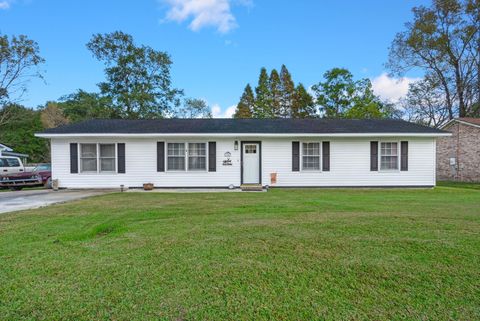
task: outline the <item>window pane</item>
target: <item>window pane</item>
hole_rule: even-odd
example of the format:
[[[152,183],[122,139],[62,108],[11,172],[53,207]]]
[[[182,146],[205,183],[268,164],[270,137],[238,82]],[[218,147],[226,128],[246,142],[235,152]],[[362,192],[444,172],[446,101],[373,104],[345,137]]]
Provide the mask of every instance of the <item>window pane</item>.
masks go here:
[[[115,158],[102,158],[100,161],[100,170],[103,171],[115,171]]]
[[[115,157],[115,145],[113,144],[100,144],[100,157]]]
[[[319,156],[320,154],[320,144],[318,143],[303,143],[303,155],[308,156]]]
[[[303,159],[303,169],[306,170],[319,170],[320,168],[320,157],[316,156],[304,156]]]
[[[189,169],[190,170],[205,170],[206,168],[206,157],[189,157],[188,163]]]
[[[168,170],[185,170],[185,159],[182,155],[182,157],[170,157],[172,156],[168,157],[167,166],[168,166]]]
[[[185,154],[185,144],[183,143],[168,143],[168,145],[167,152],[168,156],[184,156]]]
[[[255,154],[257,151],[257,145],[253,144],[249,144],[251,145],[245,145],[245,153],[248,154]]]
[[[204,143],[189,143],[189,155],[194,156],[205,156],[206,154],[206,144]]]
[[[97,159],[95,158],[82,158],[81,161],[81,171],[84,172],[96,172],[97,170]]]
[[[96,144],[81,144],[81,157],[92,158],[96,158],[97,154]]]

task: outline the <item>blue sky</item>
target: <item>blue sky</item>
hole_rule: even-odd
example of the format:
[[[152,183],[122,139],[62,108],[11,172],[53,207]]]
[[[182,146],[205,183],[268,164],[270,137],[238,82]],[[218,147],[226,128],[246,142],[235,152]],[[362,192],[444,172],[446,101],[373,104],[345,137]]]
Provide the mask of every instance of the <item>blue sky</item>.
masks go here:
[[[8,35],[25,34],[38,42],[45,61],[45,82],[32,81],[22,103],[33,108],[50,100],[55,100],[80,88],[89,91],[97,91],[96,84],[104,79],[102,64],[94,59],[85,46],[93,33],[104,33],[119,30],[132,34],[135,41],[169,53],[173,59],[172,76],[175,87],[184,89],[187,96],[205,99],[211,105],[216,116],[229,116],[247,83],[255,85],[261,67],[280,68],[281,64],[286,64],[296,81],[309,86],[321,80],[323,72],[334,67],[347,67],[357,78],[366,77],[372,79],[376,92],[386,99],[396,100],[405,93],[409,83],[421,75],[413,73],[402,79],[394,79],[387,76],[383,65],[387,58],[388,48],[396,32],[403,30],[403,24],[411,19],[411,8],[421,4],[428,5],[430,1],[412,0],[365,0],[361,1],[309,0],[296,1],[246,0],[152,0],[130,1],[92,0],[76,1],[54,0],[0,0],[0,32]]]

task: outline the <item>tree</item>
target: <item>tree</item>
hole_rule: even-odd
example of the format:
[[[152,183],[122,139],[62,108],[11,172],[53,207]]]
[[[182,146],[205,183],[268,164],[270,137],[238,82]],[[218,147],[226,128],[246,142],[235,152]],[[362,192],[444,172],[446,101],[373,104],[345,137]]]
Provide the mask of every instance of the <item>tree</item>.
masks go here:
[[[270,74],[269,83],[269,87],[270,105],[268,111],[267,109],[266,117],[271,118],[277,118],[282,116],[281,102],[282,98],[281,85],[280,77],[276,69],[273,69]]]
[[[282,117],[289,117],[296,118],[293,111],[294,106],[293,106],[296,93],[295,85],[293,81],[290,73],[284,64],[283,66],[282,64],[280,74],[280,108]],[[307,98],[305,96],[299,99]],[[304,95],[303,91],[300,95]]]
[[[63,111],[56,102],[48,102],[45,107],[41,110],[40,114],[41,121],[44,128],[52,128],[68,124],[69,122]]]
[[[400,75],[412,69],[419,69],[424,71],[427,78],[431,79],[438,86],[435,90],[441,90],[444,102],[442,105],[446,106],[449,119],[455,117],[457,108],[459,117],[472,115],[475,103],[480,101],[480,56],[479,52],[480,42],[480,0],[435,0],[430,7],[421,6],[413,8],[413,20],[405,25],[406,30],[397,34],[394,39],[390,48],[387,66],[393,74]]]
[[[437,83],[432,79],[425,78],[420,81],[410,84],[408,93],[405,99],[401,103],[403,106],[405,115],[408,120],[432,127],[438,127],[444,123],[449,119],[449,112],[448,108],[445,104],[445,100],[441,85]]]
[[[42,73],[38,67],[46,61],[40,56],[40,52],[38,44],[24,35],[8,37],[7,35],[0,36],[0,105],[16,102],[27,91],[26,84],[32,78],[42,78]]]
[[[393,112],[388,104],[382,103],[379,97],[374,94],[371,83],[369,79],[363,79],[355,81],[352,74],[347,69],[339,68],[334,68],[324,73],[325,81],[317,84],[311,87],[316,94],[316,101],[320,109],[322,116],[326,118],[381,118],[390,117]]]
[[[254,109],[252,114],[254,118],[267,118],[271,113],[271,98],[269,82],[269,77],[266,68],[261,68],[260,74],[257,87],[255,89],[256,96]]]
[[[312,87],[313,90],[316,94],[317,103],[320,107],[320,112],[327,118],[341,118],[351,106],[351,102],[353,101],[353,96],[355,92],[355,84],[353,80],[353,75],[346,69],[338,68],[334,68],[324,73],[324,77],[325,81],[317,84]]]
[[[8,111],[12,116],[10,121],[2,126],[2,130],[0,130],[0,141],[5,144],[13,148],[16,152],[28,154],[30,162],[47,162],[49,157],[48,148],[48,144],[46,140],[41,138],[35,137],[34,134],[43,130],[43,128],[40,117],[40,112],[36,110],[27,108],[17,104],[7,104],[2,110],[2,112]]]
[[[255,99],[252,88],[249,84],[247,84],[242,95],[238,104],[237,105],[236,111],[234,115],[234,118],[252,118],[252,112],[255,107]]]
[[[83,90],[79,90],[72,94],[61,97],[58,105],[62,110],[63,114],[72,122],[76,122],[96,118],[120,118],[120,111],[112,105],[111,99],[107,96],[102,96],[97,93],[89,93]]]
[[[105,66],[106,81],[99,84],[101,94],[105,95],[111,99],[113,107],[117,109],[120,117],[133,119],[142,118],[160,118],[173,113],[180,103],[179,96],[183,91],[172,88],[170,70],[172,62],[169,55],[165,52],[155,50],[147,46],[137,46],[134,42],[132,36],[119,31],[108,34],[95,34],[87,45],[87,47],[97,59],[104,62]]]
[[[204,100],[200,99],[190,98],[184,99],[184,104],[178,110],[175,115],[176,117],[181,118],[212,118],[212,114],[210,108]]]
[[[317,116],[316,112],[315,103],[313,97],[308,93],[303,84],[300,83],[295,89],[291,108],[290,117],[293,118],[314,118]]]

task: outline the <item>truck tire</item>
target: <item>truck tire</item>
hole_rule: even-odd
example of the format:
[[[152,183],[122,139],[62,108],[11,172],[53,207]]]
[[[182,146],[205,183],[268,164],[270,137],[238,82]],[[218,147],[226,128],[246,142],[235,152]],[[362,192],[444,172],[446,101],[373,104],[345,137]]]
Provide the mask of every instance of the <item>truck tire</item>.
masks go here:
[[[48,178],[45,183],[44,186],[47,189],[51,189],[52,187],[52,181],[51,177],[48,177]]]

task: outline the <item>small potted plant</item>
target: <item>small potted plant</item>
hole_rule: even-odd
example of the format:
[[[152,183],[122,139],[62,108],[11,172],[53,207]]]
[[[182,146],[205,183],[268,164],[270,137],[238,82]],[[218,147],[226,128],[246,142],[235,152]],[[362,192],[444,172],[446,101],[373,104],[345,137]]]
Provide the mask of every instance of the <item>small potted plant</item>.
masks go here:
[[[144,183],[143,185],[143,189],[148,191],[149,190],[153,190],[154,186],[154,184],[152,183]]]

